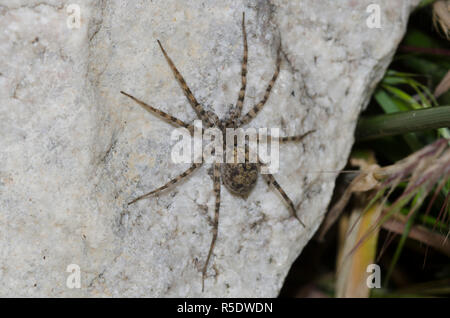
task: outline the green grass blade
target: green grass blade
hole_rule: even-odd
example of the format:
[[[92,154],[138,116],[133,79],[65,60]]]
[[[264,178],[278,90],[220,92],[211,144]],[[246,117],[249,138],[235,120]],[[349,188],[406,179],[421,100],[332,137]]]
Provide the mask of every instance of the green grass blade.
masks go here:
[[[435,107],[410,111],[407,111],[361,118],[358,123],[356,130],[356,138],[358,141],[374,139],[394,135],[440,128],[446,127],[450,127],[450,106],[441,106],[439,107]]]

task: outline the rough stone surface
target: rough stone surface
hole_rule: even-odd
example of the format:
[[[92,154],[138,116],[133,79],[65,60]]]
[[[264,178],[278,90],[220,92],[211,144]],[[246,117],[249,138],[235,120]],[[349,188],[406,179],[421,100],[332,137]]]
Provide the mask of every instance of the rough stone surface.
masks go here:
[[[167,0],[153,1],[72,1],[80,6],[81,22],[79,29],[67,27],[67,1],[0,1],[0,296],[242,296],[273,297],[277,295],[291,265],[321,223],[333,190],[335,176],[318,172],[342,169],[353,142],[353,133],[357,117],[386,68],[405,29],[409,13],[418,1],[369,0],[321,1],[196,1]],[[236,99],[240,84],[240,64],[242,53],[241,15],[244,10],[246,14],[249,47],[248,86],[245,111],[261,98],[273,72],[277,47],[281,39],[283,58],[280,76],[265,108],[249,126],[256,127],[280,127],[282,134],[300,133],[312,129],[318,130],[301,144],[281,145],[281,167],[275,177],[299,206],[299,215],[308,227],[302,228],[296,220],[286,218],[288,210],[277,194],[260,179],[255,189],[246,200],[232,195],[223,188],[218,239],[205,281],[205,292],[201,294],[201,270],[210,244],[214,197],[207,164],[179,186],[156,197],[128,206],[130,200],[163,184],[186,168],[185,164],[173,164],[170,159],[172,126],[147,112],[118,92],[124,90],[186,121],[192,121],[196,116],[173,77],[156,43],[159,38],[179,68],[199,101],[222,116]],[[381,28],[368,28],[366,7],[371,3],[380,4]],[[67,288],[68,264],[78,264],[81,271],[81,288]]]

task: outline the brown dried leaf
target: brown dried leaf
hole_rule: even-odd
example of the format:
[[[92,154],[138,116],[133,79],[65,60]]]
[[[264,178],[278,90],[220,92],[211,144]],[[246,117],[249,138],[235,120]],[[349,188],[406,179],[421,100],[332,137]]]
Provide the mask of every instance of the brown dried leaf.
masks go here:
[[[448,91],[450,88],[450,70],[449,70],[438,85],[435,89],[434,94],[435,97],[437,98]]]
[[[444,33],[447,39],[450,39],[450,5],[449,1],[439,0],[441,1],[436,1],[433,5],[433,22],[436,29],[438,29],[438,24]]]
[[[446,236],[440,234],[432,231],[423,226],[419,225],[413,225],[409,233],[408,237],[423,243],[450,257],[450,243],[446,237]],[[404,231],[404,227],[406,223],[406,218],[404,217],[396,216],[395,218],[389,220],[382,224],[382,227],[387,230],[401,235]]]

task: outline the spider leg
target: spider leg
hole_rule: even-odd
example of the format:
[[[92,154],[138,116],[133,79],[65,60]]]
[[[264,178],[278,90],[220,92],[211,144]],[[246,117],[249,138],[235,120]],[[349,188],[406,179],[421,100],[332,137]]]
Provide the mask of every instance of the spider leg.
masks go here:
[[[173,73],[175,77],[182,89],[185,95],[189,101],[191,105],[201,120],[204,121],[210,128],[216,122],[220,121],[217,116],[211,112],[207,113],[203,106],[199,104],[180,73],[177,69],[173,62],[166,52],[159,40],[157,41],[163,54]],[[213,118],[209,117],[212,115]]]
[[[273,185],[275,188],[280,194],[285,202],[289,207],[292,216],[294,216],[300,223],[305,228],[305,224],[297,217],[295,206],[292,201],[288,196],[286,193],[276,180],[272,174],[262,174],[263,178],[265,178],[268,183]]]
[[[152,191],[138,197],[129,202],[128,205],[130,205],[140,200],[157,193],[168,188],[168,187],[177,183],[187,176],[194,172],[194,171],[202,165],[202,163],[195,163],[191,165],[191,167],[178,176],[174,178],[168,182],[164,185]]]
[[[214,191],[216,200],[215,201],[215,210],[213,228],[213,235],[209,250],[205,264],[202,271],[202,293],[204,290],[204,281],[206,277],[207,268],[209,263],[210,258],[216,242],[218,231],[219,210],[220,208],[220,192],[221,188],[220,181],[220,164],[215,162],[214,167]]]
[[[123,91],[119,92],[133,100],[145,109],[151,113],[155,114],[165,119],[171,123],[176,125],[179,126],[187,128],[191,133],[193,132],[194,128],[192,125],[188,124],[177,118],[167,113],[155,108],[151,106],[131,95]]]
[[[303,134],[299,135],[288,136],[282,137],[277,137],[278,141],[281,143],[295,141],[297,142],[302,140],[307,136],[312,133],[316,131],[315,130],[311,130]],[[271,139],[273,139],[275,138],[267,134],[267,142],[270,142]],[[258,135],[258,142],[260,142],[259,137]],[[265,141],[264,139],[263,141]]]
[[[248,123],[259,113],[265,104],[269,97],[274,84],[278,76],[280,70],[281,60],[281,47],[280,47],[277,54],[276,67],[276,69],[272,77],[272,78],[267,87],[264,95],[262,100],[247,112],[242,118],[238,120],[237,126],[239,127]]]
[[[289,136],[283,137],[279,137],[279,142],[284,142],[299,141],[303,140],[305,137],[314,132],[316,131],[314,130],[312,130],[300,135]]]
[[[245,95],[246,86],[247,82],[247,68],[248,54],[247,37],[245,25],[245,12],[243,12],[242,23],[243,41],[244,47],[244,51],[242,63],[241,76],[241,87],[236,104],[236,108],[232,114],[227,122],[226,126],[229,126],[233,124],[237,118],[241,116]]]

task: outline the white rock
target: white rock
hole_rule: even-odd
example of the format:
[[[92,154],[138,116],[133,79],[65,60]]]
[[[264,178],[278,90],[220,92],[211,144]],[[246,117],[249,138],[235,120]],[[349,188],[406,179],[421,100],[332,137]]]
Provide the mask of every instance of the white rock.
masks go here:
[[[367,103],[376,84],[382,76],[405,30],[408,15],[418,0],[340,1],[236,1],[212,0],[207,2],[167,0],[139,2],[117,1],[76,1],[80,8],[80,28],[69,28],[75,11],[67,10],[68,2],[55,1],[1,1],[0,10],[0,296],[188,296],[273,297],[277,295],[290,266],[321,223],[334,187],[334,177],[319,171],[339,170],[344,166],[353,142],[353,132],[359,112]],[[123,90],[186,121],[193,121],[195,115],[171,73],[156,43],[159,38],[182,73],[199,101],[222,117],[236,100],[240,84],[240,63],[242,56],[241,14],[246,13],[249,48],[248,83],[245,111],[260,100],[273,73],[278,44],[281,38],[283,54],[282,70],[267,104],[250,127],[281,127],[281,134],[294,134],[316,129],[303,143],[282,145],[278,180],[295,203],[301,202],[298,213],[307,226],[303,229],[295,219],[287,219],[289,211],[277,194],[260,179],[247,200],[232,195],[223,187],[218,240],[209,266],[204,293],[201,292],[201,271],[210,243],[214,201],[212,182],[205,166],[180,185],[155,197],[127,206],[130,200],[161,185],[184,170],[187,165],[172,163],[170,158],[172,126],[145,111],[119,92]],[[366,23],[369,3],[380,4],[381,29],[370,29]],[[81,271],[81,288],[67,288],[66,281],[71,273],[65,271],[69,264],[77,264]]]

